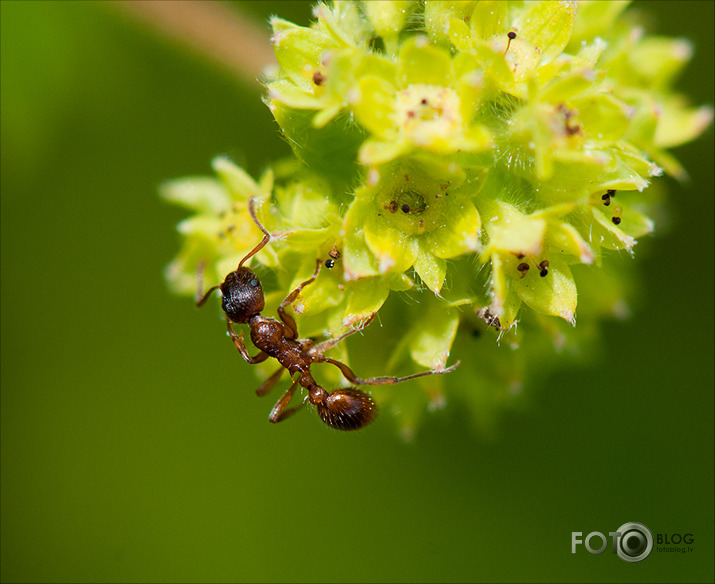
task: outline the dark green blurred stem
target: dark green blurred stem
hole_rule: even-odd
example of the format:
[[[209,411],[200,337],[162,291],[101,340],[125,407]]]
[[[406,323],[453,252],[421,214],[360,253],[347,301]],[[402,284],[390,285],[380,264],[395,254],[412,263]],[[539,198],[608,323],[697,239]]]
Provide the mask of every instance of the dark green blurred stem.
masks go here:
[[[154,30],[179,42],[228,69],[245,83],[256,84],[265,67],[276,63],[266,27],[254,21],[250,17],[224,2],[209,0],[120,0],[106,4],[132,17],[139,18]]]

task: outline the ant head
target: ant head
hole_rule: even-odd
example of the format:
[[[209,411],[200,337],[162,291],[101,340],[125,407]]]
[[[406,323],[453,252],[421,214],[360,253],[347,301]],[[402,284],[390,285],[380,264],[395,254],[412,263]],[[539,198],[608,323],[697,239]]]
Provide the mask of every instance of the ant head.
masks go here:
[[[341,388],[327,394],[321,387],[321,392],[316,395],[311,395],[311,401],[316,407],[321,420],[332,428],[340,430],[357,430],[371,423],[377,415],[377,407],[369,395],[355,388]]]
[[[261,283],[257,276],[250,268],[240,267],[239,269],[228,274],[220,287],[222,295],[222,307],[227,316],[234,322],[239,324],[246,323],[250,317],[262,311],[265,305],[265,301]]]

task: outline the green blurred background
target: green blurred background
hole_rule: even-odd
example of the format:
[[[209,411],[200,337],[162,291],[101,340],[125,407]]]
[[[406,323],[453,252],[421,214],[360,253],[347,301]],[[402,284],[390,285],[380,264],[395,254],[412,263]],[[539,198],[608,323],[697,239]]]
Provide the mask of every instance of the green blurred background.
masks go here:
[[[161,270],[179,248],[175,225],[186,214],[159,201],[156,188],[163,179],[208,172],[211,157],[226,152],[256,176],[265,163],[289,152],[255,87],[235,81],[230,74],[99,2],[2,2],[2,510],[2,578],[3,582],[239,581],[713,581],[713,132],[676,152],[693,177],[689,187],[670,182],[671,229],[638,246],[637,260],[647,285],[630,321],[605,324],[603,350],[597,361],[551,373],[517,410],[505,411],[492,434],[477,433],[457,404],[430,415],[412,443],[402,443],[388,415],[358,434],[329,431],[308,411],[274,427],[266,421],[273,400],[255,398],[256,378],[225,337],[217,307],[197,312],[189,300],[167,294]],[[640,2],[662,33],[693,38],[698,52],[678,85],[698,104],[713,103],[713,2]],[[629,564],[612,555],[571,554],[571,532],[612,531],[628,521],[644,522],[654,533],[694,533],[692,554],[654,553],[643,563]],[[305,25],[309,19],[307,2],[246,2],[239,5],[262,21],[273,11]]]

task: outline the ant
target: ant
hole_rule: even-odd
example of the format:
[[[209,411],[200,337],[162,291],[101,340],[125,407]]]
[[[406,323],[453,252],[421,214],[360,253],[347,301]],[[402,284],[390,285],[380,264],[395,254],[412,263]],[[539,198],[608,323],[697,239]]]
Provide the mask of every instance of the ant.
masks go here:
[[[317,259],[314,274],[289,293],[277,309],[280,321],[262,316],[265,300],[261,283],[255,273],[242,265],[271,241],[271,236],[255,215],[254,198],[250,198],[248,208],[251,218],[264,235],[263,239],[240,261],[236,270],[228,274],[220,285],[212,287],[202,296],[201,266],[197,275],[198,284],[196,306],[201,307],[216,289],[220,290],[229,335],[244,360],[250,364],[260,363],[273,356],[280,364],[280,368],[263,382],[255,392],[260,396],[265,395],[277,382],[284,370],[288,370],[293,382],[271,411],[269,421],[276,424],[294,414],[299,407],[287,408],[299,384],[308,391],[307,401],[314,405],[321,420],[330,427],[340,430],[357,430],[372,422],[377,414],[377,407],[368,394],[353,387],[341,388],[328,392],[317,384],[310,372],[311,364],[324,362],[336,366],[348,381],[356,385],[389,385],[424,376],[450,373],[459,365],[459,361],[446,369],[434,369],[402,377],[383,376],[364,379],[358,377],[346,364],[326,356],[325,352],[349,336],[364,329],[374,318],[375,312],[360,325],[337,337],[318,343],[309,339],[299,339],[297,326],[293,317],[286,312],[286,306],[294,302],[302,290],[317,279],[321,266],[321,260]],[[249,324],[251,341],[260,351],[255,357],[248,354],[242,329],[238,335],[233,328],[234,324]]]

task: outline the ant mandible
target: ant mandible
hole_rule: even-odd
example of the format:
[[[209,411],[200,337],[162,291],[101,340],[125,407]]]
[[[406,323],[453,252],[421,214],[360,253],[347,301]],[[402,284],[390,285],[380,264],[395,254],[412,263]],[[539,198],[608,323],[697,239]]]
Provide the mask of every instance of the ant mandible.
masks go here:
[[[250,364],[260,363],[273,356],[280,364],[280,368],[263,382],[255,392],[260,396],[265,395],[279,379],[285,369],[294,381],[270,412],[269,421],[276,424],[296,412],[299,407],[287,408],[299,384],[308,391],[308,401],[315,406],[322,421],[332,428],[343,430],[356,430],[372,422],[377,415],[377,407],[369,395],[353,387],[341,388],[328,392],[318,385],[309,371],[312,364],[325,362],[336,366],[347,380],[356,385],[389,385],[428,375],[444,374],[453,371],[460,362],[441,370],[435,369],[402,377],[389,377],[359,378],[346,364],[326,356],[325,352],[349,336],[365,328],[374,317],[374,313],[359,326],[337,337],[318,343],[308,339],[299,339],[297,326],[293,317],[286,312],[286,306],[294,302],[301,290],[316,280],[321,268],[321,260],[317,259],[314,274],[287,295],[277,310],[280,321],[262,316],[265,300],[260,280],[252,270],[242,265],[271,241],[271,235],[260,222],[255,213],[254,198],[250,198],[248,207],[251,218],[264,235],[263,239],[240,261],[236,270],[228,274],[220,285],[212,287],[202,297],[201,268],[198,275],[197,307],[201,307],[216,289],[220,290],[229,335],[240,354]],[[260,350],[256,356],[250,356],[245,345],[243,330],[236,334],[233,323],[249,325],[251,341]]]

